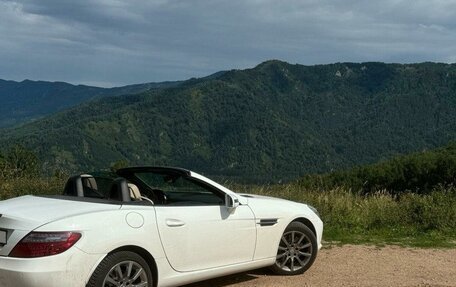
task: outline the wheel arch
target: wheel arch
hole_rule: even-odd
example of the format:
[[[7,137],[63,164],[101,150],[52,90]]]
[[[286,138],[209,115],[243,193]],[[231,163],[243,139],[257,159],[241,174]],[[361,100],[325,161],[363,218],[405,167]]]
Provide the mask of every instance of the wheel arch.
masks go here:
[[[308,227],[312,232],[315,236],[317,239],[317,235],[318,236],[315,228],[312,222],[308,219],[304,217],[298,217],[291,221],[290,223],[294,222],[298,222],[302,223]]]
[[[151,270],[153,278],[153,286],[157,286],[158,282],[158,268],[155,260],[153,256],[145,249],[141,247],[133,245],[125,245],[127,246],[122,246],[115,249],[109,252],[108,255],[111,254],[122,251],[128,251],[133,252],[141,256],[148,264]]]

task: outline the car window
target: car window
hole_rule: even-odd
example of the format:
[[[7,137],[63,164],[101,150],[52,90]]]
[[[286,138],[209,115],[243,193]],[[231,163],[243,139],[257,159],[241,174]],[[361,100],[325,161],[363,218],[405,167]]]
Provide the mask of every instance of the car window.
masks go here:
[[[82,184],[84,192],[84,197],[107,198],[109,197],[109,193],[114,180],[118,176],[110,172],[104,171],[94,171],[89,173],[84,176],[81,176]]]
[[[164,205],[224,205],[224,194],[218,190],[204,183],[194,179],[177,174],[169,174],[171,173],[164,174],[145,172],[135,174],[137,177],[152,189],[162,192],[166,198],[165,199]]]

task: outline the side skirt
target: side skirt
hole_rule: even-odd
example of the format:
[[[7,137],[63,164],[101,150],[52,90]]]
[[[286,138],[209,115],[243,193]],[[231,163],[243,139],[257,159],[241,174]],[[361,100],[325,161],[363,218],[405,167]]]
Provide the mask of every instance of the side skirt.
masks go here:
[[[247,271],[269,266],[273,265],[275,261],[275,257],[264,259],[254,261],[210,269],[197,271],[193,272],[184,272],[180,273],[173,270],[162,270],[163,272],[158,272],[160,277],[158,283],[158,287],[167,287],[178,286],[214,278]],[[159,269],[161,265],[166,268],[166,265],[169,266],[167,262],[162,262],[166,264],[157,264]]]

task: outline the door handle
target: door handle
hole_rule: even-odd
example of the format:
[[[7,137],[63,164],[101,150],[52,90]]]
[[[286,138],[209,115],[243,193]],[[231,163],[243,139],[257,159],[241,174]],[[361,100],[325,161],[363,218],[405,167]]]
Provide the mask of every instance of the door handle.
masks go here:
[[[166,219],[166,225],[170,227],[178,227],[186,225],[184,224],[186,223],[180,220],[174,219]]]

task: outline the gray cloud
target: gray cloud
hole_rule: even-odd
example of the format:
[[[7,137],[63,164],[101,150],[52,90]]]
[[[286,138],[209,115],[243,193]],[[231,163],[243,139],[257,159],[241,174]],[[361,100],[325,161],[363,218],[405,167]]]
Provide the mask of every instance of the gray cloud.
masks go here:
[[[212,0],[179,1],[175,0],[82,0],[74,1],[52,0],[0,0],[0,78],[20,80],[25,78],[49,80],[57,80],[108,86],[153,81],[172,80],[203,76],[219,70],[251,67],[267,59],[281,59],[292,63],[315,64],[348,61],[420,62],[425,61],[456,62],[456,1],[426,0],[388,0],[380,1],[332,0],[287,0],[232,0],[228,1]]]

